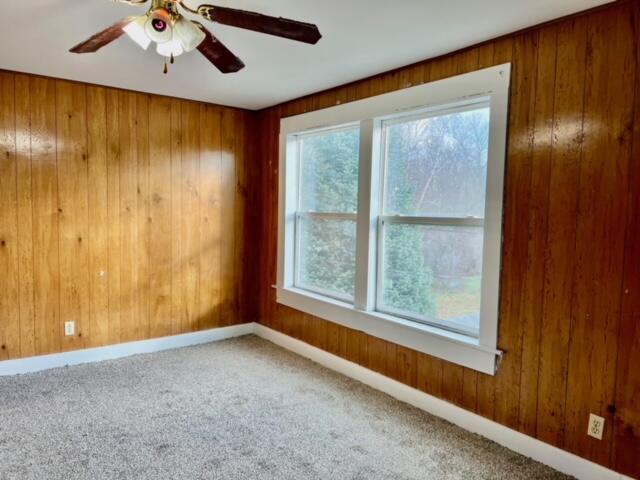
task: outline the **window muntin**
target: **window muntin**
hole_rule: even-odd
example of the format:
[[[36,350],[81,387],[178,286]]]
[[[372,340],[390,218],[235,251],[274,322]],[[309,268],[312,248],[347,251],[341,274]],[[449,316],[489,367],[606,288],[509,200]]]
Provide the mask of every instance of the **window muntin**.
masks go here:
[[[295,225],[296,237],[296,252],[294,264],[295,276],[295,286],[329,297],[352,303],[354,298],[356,263],[356,231],[359,163],[360,131],[359,126],[349,126],[344,128],[331,129],[305,135],[299,135],[297,139],[299,160],[298,200]]]
[[[378,311],[433,325],[474,337],[479,337],[480,325],[484,221],[489,140],[490,110],[488,103],[474,103],[453,109],[442,108],[421,116],[406,116],[382,122],[382,167],[383,189],[378,234],[378,261],[376,307]]]

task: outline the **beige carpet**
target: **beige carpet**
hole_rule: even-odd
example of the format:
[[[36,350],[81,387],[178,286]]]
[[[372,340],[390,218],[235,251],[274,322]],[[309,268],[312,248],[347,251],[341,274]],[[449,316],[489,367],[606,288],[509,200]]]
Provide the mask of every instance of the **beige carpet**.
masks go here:
[[[559,479],[568,478],[548,468],[288,352],[253,336],[214,344],[21,376],[0,378],[0,480],[57,479],[364,479]]]

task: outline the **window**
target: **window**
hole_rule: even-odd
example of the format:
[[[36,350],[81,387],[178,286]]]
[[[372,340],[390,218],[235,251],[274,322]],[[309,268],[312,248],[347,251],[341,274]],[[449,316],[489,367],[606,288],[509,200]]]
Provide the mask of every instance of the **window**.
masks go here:
[[[510,68],[508,64],[282,120],[281,128],[280,205],[277,301],[311,314],[489,374],[495,374],[497,335],[503,184]]]

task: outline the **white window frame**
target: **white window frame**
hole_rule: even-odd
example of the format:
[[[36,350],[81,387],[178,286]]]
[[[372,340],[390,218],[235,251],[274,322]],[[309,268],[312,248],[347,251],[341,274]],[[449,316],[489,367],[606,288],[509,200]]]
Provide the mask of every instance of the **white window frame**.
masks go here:
[[[346,104],[282,119],[280,127],[279,201],[277,299],[280,303],[327,320],[493,376],[502,352],[497,349],[504,182],[511,64],[504,64],[474,72]],[[376,311],[379,222],[395,220],[379,216],[381,171],[382,122],[399,116],[422,115],[468,105],[474,103],[482,103],[490,105],[490,130],[486,198],[485,204],[483,265],[479,335],[475,337],[431,324],[421,323],[396,315]],[[356,258],[356,281],[354,302],[350,303],[295,286],[294,270],[299,176],[298,165],[297,136],[324,130],[331,130],[355,124],[360,124],[360,147]],[[413,217],[402,217],[407,221],[422,221]]]

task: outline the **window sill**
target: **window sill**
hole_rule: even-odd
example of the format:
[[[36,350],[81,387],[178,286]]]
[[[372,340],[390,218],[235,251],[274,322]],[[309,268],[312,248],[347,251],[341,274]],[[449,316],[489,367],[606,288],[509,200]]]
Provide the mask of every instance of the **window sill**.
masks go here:
[[[277,287],[277,302],[290,307],[346,327],[364,332],[370,335],[489,375],[495,375],[497,362],[501,355],[500,351],[480,344],[479,340],[435,327],[376,312],[358,310],[352,305],[298,289]]]

